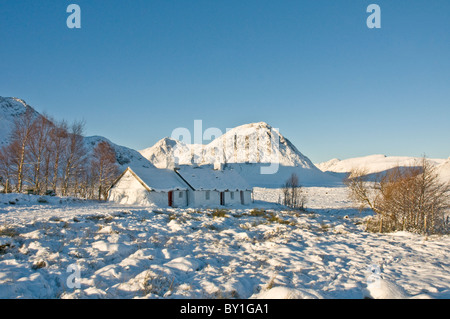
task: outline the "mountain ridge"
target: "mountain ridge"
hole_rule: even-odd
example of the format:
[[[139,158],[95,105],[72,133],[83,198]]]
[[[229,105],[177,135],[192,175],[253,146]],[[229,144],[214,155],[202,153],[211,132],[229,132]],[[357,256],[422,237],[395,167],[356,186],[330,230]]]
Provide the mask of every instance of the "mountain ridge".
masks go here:
[[[173,168],[177,165],[200,165],[213,167],[214,163],[222,163],[225,169],[232,169],[238,171],[252,186],[263,187],[281,187],[284,182],[293,173],[297,174],[302,185],[313,186],[341,185],[343,176],[354,166],[369,165],[369,173],[375,173],[391,168],[396,165],[408,165],[418,158],[403,156],[387,156],[380,154],[345,160],[333,159],[326,162],[315,164],[284,136],[265,122],[257,122],[236,126],[207,144],[187,144],[169,137],[165,137],[149,148],[139,151],[123,146],[117,145],[105,137],[99,136],[92,136],[84,137],[84,143],[89,154],[101,141],[107,141],[114,149],[116,153],[116,160],[121,170],[127,167],[136,168]],[[14,97],[0,97],[0,147],[9,143],[15,120],[29,110],[36,116],[41,115],[22,99]],[[450,180],[450,159],[432,159],[433,163],[438,166],[440,172]],[[274,174],[260,174],[271,165],[276,164],[276,170]]]
[[[204,145],[192,144],[187,144],[175,139],[168,137],[162,138],[151,147],[138,151],[157,166],[157,162],[163,164],[175,162],[181,165],[187,165],[195,163],[202,165],[218,162],[225,164],[230,163],[270,163],[277,162],[286,166],[301,166],[307,168],[313,168],[316,166],[304,155],[286,138],[265,122],[258,122],[241,125],[229,130],[209,143]],[[279,137],[278,149],[269,144],[273,141],[277,141]],[[166,160],[166,156],[171,156],[174,160]],[[237,144],[237,139],[241,139],[241,146]],[[256,141],[256,144],[250,145],[250,140]],[[268,145],[261,145],[265,141]],[[201,161],[194,161],[199,158]],[[270,136],[271,133],[276,137]],[[263,135],[267,135],[266,139]]]
[[[340,184],[341,180],[320,170],[285,137],[266,122],[258,122],[241,125],[231,129],[205,145],[187,144],[173,138],[165,137],[150,147],[139,151],[143,156],[159,168],[171,168],[181,165],[213,166],[218,163],[222,164],[224,168],[238,171],[247,181],[250,185],[258,187],[281,187],[293,172],[299,177],[301,184],[315,186]]]
[[[335,158],[325,162],[317,163],[316,166],[324,172],[341,173],[348,173],[353,169],[365,169],[368,174],[379,173],[390,169],[396,166],[401,166],[403,167],[412,166],[416,163],[421,160],[421,157],[403,156],[387,156],[383,154],[374,154],[365,156],[350,158],[342,160]],[[441,165],[446,159],[428,159],[433,165]]]

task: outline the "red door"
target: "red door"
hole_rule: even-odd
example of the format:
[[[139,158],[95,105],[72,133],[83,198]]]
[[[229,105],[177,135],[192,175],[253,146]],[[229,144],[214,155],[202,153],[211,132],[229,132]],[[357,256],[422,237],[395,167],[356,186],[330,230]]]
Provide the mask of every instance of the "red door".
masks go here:
[[[173,191],[169,191],[168,196],[168,204],[171,208],[173,205]]]

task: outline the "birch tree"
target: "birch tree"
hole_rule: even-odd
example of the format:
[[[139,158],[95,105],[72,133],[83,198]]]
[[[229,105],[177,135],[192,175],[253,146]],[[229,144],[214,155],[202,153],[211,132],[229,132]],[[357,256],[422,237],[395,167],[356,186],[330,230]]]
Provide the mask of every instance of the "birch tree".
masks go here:
[[[29,140],[29,148],[27,152],[26,157],[32,168],[30,171],[30,178],[34,193],[41,194],[46,190],[47,186],[44,181],[49,179],[46,176],[46,160],[49,160],[50,149],[49,148],[49,134],[52,128],[52,124],[46,116],[40,116],[34,120],[32,124],[32,128]]]
[[[84,122],[74,122],[71,127],[67,138],[67,142],[63,150],[62,155],[63,164],[62,179],[62,196],[68,196],[70,189],[72,180],[74,176],[78,171],[84,163],[86,159],[86,150],[84,146],[83,137]]]
[[[26,112],[15,121],[14,126],[13,132],[11,138],[11,142],[9,151],[10,160],[12,161],[13,171],[16,181],[16,191],[20,193],[23,191],[24,183],[29,163],[26,163],[26,157],[29,145],[29,143],[33,130],[34,115],[30,109],[27,109]]]
[[[116,163],[116,155],[114,150],[108,142],[102,141],[94,148],[91,165],[92,174],[97,181],[98,195],[98,200],[105,199],[106,201],[107,194],[107,190],[117,176],[119,172],[118,167]]]

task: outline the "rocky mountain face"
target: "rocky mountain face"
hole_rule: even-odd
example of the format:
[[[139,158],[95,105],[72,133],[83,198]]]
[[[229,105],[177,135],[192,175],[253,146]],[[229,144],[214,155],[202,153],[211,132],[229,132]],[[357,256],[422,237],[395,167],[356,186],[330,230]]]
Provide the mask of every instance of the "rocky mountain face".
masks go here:
[[[289,177],[293,172],[297,175],[303,185],[327,185],[340,183],[339,179],[321,171],[286,138],[279,132],[264,122],[241,125],[226,132],[226,133],[205,145],[193,145],[185,144],[177,140],[167,137],[157,142],[154,146],[140,151],[142,155],[159,168],[170,168],[179,165],[186,165],[213,166],[220,163],[223,169],[232,169],[238,171],[247,181],[251,186],[268,187],[280,187]]]
[[[140,153],[158,167],[165,167],[174,163],[181,165],[188,165],[195,164],[202,165],[218,163],[226,164],[233,163],[251,163],[255,164],[268,163],[278,163],[284,166],[298,166],[313,169],[315,168],[314,164],[305,156],[286,138],[265,122],[247,124],[236,127],[206,145],[195,145],[185,144],[177,140],[167,137],[157,142],[154,146],[140,151]]]

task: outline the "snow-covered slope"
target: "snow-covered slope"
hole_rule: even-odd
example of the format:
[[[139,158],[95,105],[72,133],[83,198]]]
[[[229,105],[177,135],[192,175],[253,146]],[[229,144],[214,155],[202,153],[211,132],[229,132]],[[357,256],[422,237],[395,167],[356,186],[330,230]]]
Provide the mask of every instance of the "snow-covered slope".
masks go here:
[[[309,169],[314,168],[314,164],[305,156],[286,138],[265,122],[252,123],[236,127],[232,129],[206,146],[204,152],[204,161],[207,163],[219,162],[224,163],[278,163],[283,166],[298,166]]]
[[[239,126],[230,130],[206,145],[187,145],[174,139],[166,138],[158,142],[150,148],[140,151],[142,155],[156,166],[162,168],[170,167],[174,163],[182,165],[208,165],[216,163],[224,163],[226,168],[232,168],[239,172],[251,186],[268,187],[280,187],[292,173],[296,173],[303,185],[332,185],[339,184],[340,180],[335,177],[321,171],[286,138],[266,123],[258,122]],[[262,170],[269,170],[272,164],[275,174],[261,174]]]
[[[154,165],[141,155],[138,151],[122,146],[116,144],[112,142],[108,139],[104,137],[100,136],[92,136],[90,137],[85,137],[84,142],[88,152],[92,152],[95,147],[101,142],[105,141],[111,145],[114,150],[116,154],[116,160],[119,165],[121,170],[125,170],[127,167],[131,167],[132,169],[147,168],[154,168]]]
[[[236,299],[314,298],[337,299],[386,298],[450,298],[450,236],[425,236],[404,232],[378,234],[365,231],[366,218],[372,215],[368,210],[361,212],[342,200],[346,193],[344,188],[307,188],[309,212],[299,214],[263,200],[274,191],[255,189],[255,202],[249,207],[227,208],[219,218],[214,210],[187,208],[158,209],[118,204],[110,202],[82,201],[73,198],[14,194],[0,194],[0,298],[16,299],[95,298],[120,299],[142,298],[163,299]],[[178,306],[169,317],[182,317]]]
[[[368,174],[375,174],[384,172],[397,166],[403,167],[414,166],[416,162],[420,162],[421,158],[401,156],[391,156],[381,155],[373,155],[342,160],[336,159],[332,159],[326,162],[315,164],[318,168],[325,172],[342,173],[348,173],[353,169],[365,169]],[[446,160],[440,159],[429,159],[431,163],[438,165],[444,162]]]
[[[442,181],[450,182],[450,156],[449,158],[440,164],[436,167],[436,171],[440,177]]]
[[[34,109],[24,101],[20,99],[11,97],[0,97],[0,147],[9,143],[10,141],[10,136],[14,127],[14,122],[19,118],[24,115],[27,110],[31,111],[34,117],[40,116],[40,113]],[[115,149],[117,162],[122,170],[129,166],[133,168],[148,167],[153,167],[153,165],[138,152],[132,149],[122,146],[120,146],[101,136],[94,136],[90,137],[84,137],[84,143],[88,154],[91,153],[97,144],[103,141],[107,142]]]
[[[258,122],[239,126],[230,130],[207,145],[188,145],[174,139],[167,137],[157,142],[154,146],[140,151],[142,155],[152,162],[155,166],[163,168],[175,161],[181,165],[196,163],[200,165],[218,163],[273,163],[277,162],[281,165],[286,166],[300,166],[304,168],[314,168],[314,164],[305,156],[287,139],[265,122]]]
[[[202,153],[201,149],[202,145],[199,146],[195,145],[187,145],[175,139],[165,137],[159,141],[151,147],[140,151],[140,154],[150,161],[154,165],[159,168],[173,168],[175,162],[180,165],[190,165],[195,163],[197,155]]]
[[[28,109],[32,112],[34,117],[40,116],[38,112],[37,112],[23,100],[17,98],[11,97],[0,97],[0,146],[4,145],[9,143],[11,133],[14,127],[14,123],[16,119],[25,114]]]

